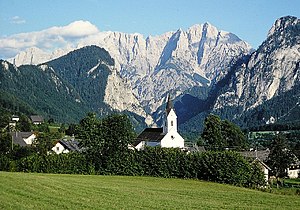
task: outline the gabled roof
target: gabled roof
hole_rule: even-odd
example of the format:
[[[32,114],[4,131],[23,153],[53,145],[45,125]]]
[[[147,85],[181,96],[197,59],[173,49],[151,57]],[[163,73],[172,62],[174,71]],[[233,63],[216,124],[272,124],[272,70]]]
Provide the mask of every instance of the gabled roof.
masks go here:
[[[63,139],[58,141],[63,147],[64,145],[64,148],[69,150],[70,151],[80,151],[80,149],[78,145],[79,145],[78,141],[74,140],[69,140]]]
[[[146,128],[137,138],[135,142],[134,141],[133,146],[137,146],[141,141],[145,141],[158,142],[162,140],[165,135],[164,133],[163,135],[163,128]]]
[[[247,151],[239,152],[242,156],[247,157],[254,158],[258,158],[262,161],[267,161],[267,159],[270,153],[270,150],[268,149],[266,150],[262,150],[254,151],[256,150],[251,151]]]
[[[31,132],[10,132],[14,144],[17,144],[21,146],[26,146],[29,144],[25,144],[27,143],[23,140],[29,137],[35,133]]]
[[[30,116],[30,117],[33,123],[34,122],[38,122],[42,123],[44,120],[42,116],[38,115],[34,115]]]
[[[262,161],[258,158],[254,158],[256,159],[252,162],[259,162],[261,165],[269,170],[270,170],[272,169],[268,166]]]

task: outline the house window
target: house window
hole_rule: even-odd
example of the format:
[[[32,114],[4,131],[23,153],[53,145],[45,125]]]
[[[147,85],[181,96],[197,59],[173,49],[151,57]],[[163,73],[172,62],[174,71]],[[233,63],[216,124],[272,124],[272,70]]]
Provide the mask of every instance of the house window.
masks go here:
[[[171,121],[171,126],[173,126],[173,121]]]
[[[59,151],[59,147],[57,145],[56,150]]]

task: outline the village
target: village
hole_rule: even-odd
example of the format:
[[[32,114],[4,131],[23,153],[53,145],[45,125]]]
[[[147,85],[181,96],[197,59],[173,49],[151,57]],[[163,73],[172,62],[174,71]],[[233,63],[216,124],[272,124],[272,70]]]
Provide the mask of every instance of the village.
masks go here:
[[[127,145],[127,150],[138,151],[142,151],[149,147],[170,148],[177,148],[186,153],[205,153],[206,149],[203,145],[191,144],[187,144],[182,136],[178,133],[177,116],[169,95],[165,108],[163,119],[164,119],[163,126],[158,128],[147,128],[134,138],[136,139]],[[274,173],[274,169],[267,165],[270,154],[270,148],[264,148],[259,150],[256,148],[251,148],[248,150],[235,151],[251,163],[257,163],[264,176],[265,184],[268,185],[278,178],[278,174]],[[12,151],[16,147],[35,147],[36,143],[35,142],[39,135],[40,135],[38,131],[33,131],[21,132],[17,130],[17,124],[20,119],[17,115],[13,115],[9,124],[9,131],[11,138],[11,147]],[[71,135],[67,135],[52,141],[52,146],[48,147],[47,155],[53,154],[82,153],[85,149],[80,143],[80,139],[77,139],[72,133]],[[292,161],[285,169],[283,178],[295,179],[299,177],[300,171],[300,160],[292,153]],[[30,116],[31,122],[35,127],[44,124],[44,118],[38,115]],[[229,150],[227,147],[225,150]],[[284,150],[288,150],[285,147]]]

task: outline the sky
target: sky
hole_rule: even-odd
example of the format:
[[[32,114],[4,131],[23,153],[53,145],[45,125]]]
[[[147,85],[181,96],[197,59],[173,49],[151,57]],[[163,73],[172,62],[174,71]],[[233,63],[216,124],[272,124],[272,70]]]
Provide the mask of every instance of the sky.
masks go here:
[[[266,38],[268,32],[275,20],[283,16],[290,15],[300,18],[300,0],[188,0],[127,0],[129,1],[121,0],[0,0],[0,58],[6,58],[14,56],[21,51],[31,46],[40,47],[41,44],[45,49],[51,43],[51,39],[56,39],[57,48],[71,39],[87,36],[104,31],[116,31],[128,33],[141,33],[145,37],[159,35],[169,31],[175,31],[180,28],[184,30],[195,24],[199,24],[208,22],[219,29],[233,33],[250,44],[253,48],[257,48]]]

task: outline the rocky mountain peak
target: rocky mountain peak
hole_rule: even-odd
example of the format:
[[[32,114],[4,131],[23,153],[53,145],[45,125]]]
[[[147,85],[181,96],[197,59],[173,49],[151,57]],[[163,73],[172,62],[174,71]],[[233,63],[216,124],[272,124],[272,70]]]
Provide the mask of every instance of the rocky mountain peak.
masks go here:
[[[178,29],[177,31],[167,32],[161,35],[144,38],[141,34],[129,34],[118,32],[100,32],[90,37],[83,38],[78,43],[74,44],[77,48],[86,46],[95,45],[104,48],[114,60],[114,67],[121,78],[129,82],[133,93],[148,114],[154,113],[161,104],[161,99],[171,88],[177,96],[195,86],[202,87],[212,84],[211,81],[217,81],[226,74],[226,66],[228,66],[233,58],[239,55],[248,54],[251,50],[251,46],[231,33],[219,30],[209,23],[205,23],[192,26],[187,30]],[[44,63],[48,59],[58,58],[56,53],[44,54],[45,52],[30,51],[14,58],[15,65]],[[82,73],[82,63],[84,63],[86,58],[94,57],[94,53],[90,56],[85,56],[85,60],[75,63],[79,66],[73,66],[72,69],[77,69],[77,73]],[[85,67],[86,71],[98,66],[98,59],[95,58],[91,65]],[[67,50],[65,54],[71,51]],[[62,75],[65,72],[61,70]],[[62,53],[60,50],[56,52]]]
[[[215,111],[219,110],[221,115],[225,116],[228,118],[232,119],[241,117],[244,113],[253,110],[276,97],[282,95],[296,87],[300,84],[300,70],[299,66],[300,60],[300,25],[299,18],[288,16],[277,20],[270,30],[269,34],[267,38],[254,53],[239,62],[235,67],[231,67],[231,77],[227,85],[220,94],[214,106]],[[280,113],[277,113],[277,119],[281,118],[284,112]],[[231,116],[227,114],[231,112]]]
[[[269,31],[268,36],[269,37],[275,34],[276,33],[281,33],[285,31],[287,29],[291,27],[298,27],[299,30],[299,19],[297,17],[291,16],[284,16],[286,17],[282,17],[276,20],[272,27]]]

